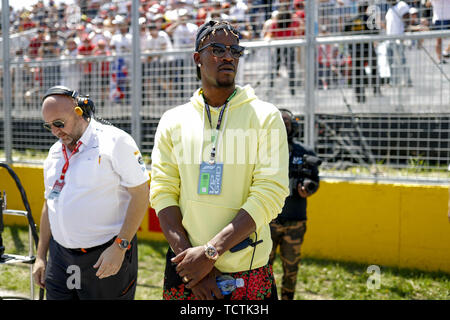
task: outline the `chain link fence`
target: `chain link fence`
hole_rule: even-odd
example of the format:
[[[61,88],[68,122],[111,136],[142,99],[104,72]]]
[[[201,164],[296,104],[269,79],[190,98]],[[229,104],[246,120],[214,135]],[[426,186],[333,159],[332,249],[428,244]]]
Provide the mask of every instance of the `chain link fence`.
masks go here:
[[[107,1],[97,1],[101,7],[77,8],[73,4],[66,5],[64,11],[48,9],[55,14],[55,24],[50,26],[44,17],[27,30],[16,30],[14,20],[10,21],[9,54],[2,55],[2,99],[0,103],[0,158],[16,162],[33,160],[33,155],[46,152],[56,138],[43,129],[40,111],[42,96],[49,87],[61,84],[89,95],[96,103],[96,115],[131,133],[145,154],[151,155],[155,130],[163,112],[187,101],[200,84],[192,57],[193,49],[191,38],[199,24],[199,17],[225,17],[239,26],[243,35],[241,42],[246,48],[245,54],[240,60],[236,83],[240,85],[250,84],[260,98],[293,112],[301,123],[300,139],[311,145],[323,160],[321,175],[334,178],[450,183],[450,66],[435,53],[440,38],[443,48],[450,43],[450,31],[426,28],[428,9],[419,10],[420,28],[396,35],[389,35],[382,31],[387,8],[382,1],[375,1],[367,11],[378,31],[353,31],[349,19],[357,13],[358,5],[340,6],[333,2],[303,3],[304,15],[298,14],[300,1],[288,2],[281,1],[276,10],[256,1],[237,1],[211,3],[208,7],[204,2],[188,7],[180,5],[166,6],[165,11],[151,2],[112,1],[107,7]],[[34,21],[21,10],[19,25]],[[178,13],[178,22],[169,16]],[[8,25],[3,14],[2,26]],[[32,157],[18,157],[24,153]],[[236,15],[228,14],[233,8]]]

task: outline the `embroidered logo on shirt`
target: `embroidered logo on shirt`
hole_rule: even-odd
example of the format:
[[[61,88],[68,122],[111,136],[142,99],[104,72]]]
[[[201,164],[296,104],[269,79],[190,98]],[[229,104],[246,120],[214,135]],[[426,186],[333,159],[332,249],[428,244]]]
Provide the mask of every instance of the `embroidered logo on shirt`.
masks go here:
[[[139,164],[140,165],[143,172],[145,172],[146,169],[144,161],[142,156],[139,151],[140,150],[138,150],[134,152],[134,154],[137,158],[137,160]]]

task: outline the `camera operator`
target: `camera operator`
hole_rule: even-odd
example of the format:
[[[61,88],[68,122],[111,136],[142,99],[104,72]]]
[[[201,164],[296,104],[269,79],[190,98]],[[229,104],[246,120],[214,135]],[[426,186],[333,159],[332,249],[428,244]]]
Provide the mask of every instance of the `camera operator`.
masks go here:
[[[280,256],[282,263],[283,270],[282,287],[281,295],[283,300],[292,300],[294,297],[298,268],[300,260],[300,251],[306,229],[306,219],[307,198],[317,191],[319,184],[319,174],[318,167],[321,163],[320,159],[316,157],[313,151],[294,139],[298,134],[298,124],[290,110],[280,109],[286,128],[288,136],[289,154],[289,165],[290,195],[286,198],[284,206],[281,213],[270,224],[273,246],[269,261],[272,266],[275,259],[277,246],[280,246]]]

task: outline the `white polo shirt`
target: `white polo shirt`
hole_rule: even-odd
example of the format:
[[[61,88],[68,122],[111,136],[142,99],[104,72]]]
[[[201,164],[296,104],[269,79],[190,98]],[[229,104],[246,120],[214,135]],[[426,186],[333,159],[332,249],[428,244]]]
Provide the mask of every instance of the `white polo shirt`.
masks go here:
[[[82,143],[78,151],[70,159],[68,169],[65,176],[65,185],[57,199],[47,199],[56,180],[60,177],[65,162],[61,141],[56,142],[50,149],[48,156],[44,163],[44,170],[45,198],[47,202],[49,219],[52,236],[62,246],[68,248],[89,248],[103,244],[118,234],[124,221],[131,196],[127,191],[126,187],[135,187],[149,180],[149,176],[136,143],[130,135],[114,126],[104,125],[91,118],[90,124],[80,139]],[[66,151],[70,158],[70,150]]]

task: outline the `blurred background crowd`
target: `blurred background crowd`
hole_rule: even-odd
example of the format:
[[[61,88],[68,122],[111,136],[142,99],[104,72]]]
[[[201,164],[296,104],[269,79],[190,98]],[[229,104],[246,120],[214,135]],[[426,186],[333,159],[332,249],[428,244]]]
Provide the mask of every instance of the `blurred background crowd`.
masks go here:
[[[49,87],[60,84],[89,95],[95,101],[98,115],[132,132],[130,118],[142,119],[142,129],[133,131],[142,134],[141,141],[144,152],[150,152],[153,146],[154,131],[161,115],[168,109],[185,102],[199,85],[192,57],[195,36],[199,26],[210,19],[227,20],[240,30],[242,44],[247,48],[240,60],[236,81],[238,85],[250,84],[258,96],[298,115],[314,115],[315,123],[303,121],[306,143],[316,143],[316,154],[332,163],[353,161],[364,164],[377,162],[403,167],[426,159],[427,165],[448,166],[448,107],[450,99],[450,32],[442,30],[450,28],[450,0],[314,0],[317,16],[306,9],[313,0],[139,0],[139,18],[132,14],[133,2],[129,0],[10,0],[9,45],[11,108],[12,119],[22,119],[15,124],[22,127],[25,117],[30,124],[13,144],[13,148],[48,148],[52,137],[43,136],[41,124],[33,121],[40,118],[40,99]],[[354,130],[354,114],[364,115],[361,119],[373,156],[364,151],[361,134]],[[312,17],[315,24],[312,36],[307,38],[306,22]],[[133,41],[132,23],[140,28],[140,42]],[[0,67],[0,81],[7,79]],[[0,98],[7,97],[0,86]],[[142,64],[133,59],[137,52]],[[0,49],[0,58],[6,54]]]
[[[72,3],[38,0],[34,5],[18,9],[10,8],[10,33],[27,35],[13,42],[13,54],[26,56],[32,59],[58,56],[62,54],[71,55],[90,55],[119,54],[131,50],[131,1],[105,0],[76,0]],[[233,0],[229,1],[215,0],[211,1],[199,0],[169,0],[165,1],[141,0],[139,10],[140,14],[139,23],[141,27],[141,50],[163,49],[193,47],[194,36],[198,26],[210,19],[227,20],[238,26],[244,40],[256,40],[266,38],[296,38],[304,36],[305,28],[305,0],[288,1],[284,0]],[[342,34],[346,32],[345,28],[346,20],[357,14],[360,0],[318,0],[319,30],[321,34]],[[433,17],[432,6],[428,5],[426,0],[404,0],[413,8],[411,18],[416,25],[431,26]],[[389,6],[389,0],[364,1],[370,4],[377,20],[377,28],[383,31],[386,27],[385,16]]]
[[[33,5],[20,8],[10,7],[10,59],[27,63],[43,61],[38,66],[26,65],[22,76],[28,95],[60,83],[83,92],[99,92],[101,104],[108,93],[111,101],[128,103],[130,96],[129,70],[132,47],[131,13],[133,3],[128,0],[75,0],[69,1],[37,0]],[[143,99],[147,95],[165,100],[167,95],[174,95],[182,99],[195,87],[195,79],[188,71],[192,58],[185,53],[194,47],[195,35],[199,26],[210,19],[227,20],[240,30],[242,41],[289,39],[300,39],[305,36],[306,0],[211,0],[169,0],[165,1],[139,0],[140,50],[143,55]],[[433,29],[435,17],[432,2],[446,2],[450,8],[450,0],[403,0],[407,10],[401,5],[404,27],[396,28],[396,16],[389,18],[389,8],[399,5],[399,1],[387,0],[317,0],[317,17],[315,35],[320,36],[367,34],[396,34],[411,31],[425,31]],[[387,63],[395,54],[404,61],[401,74],[406,74],[405,86],[412,86],[407,61],[403,57],[404,42],[400,46],[392,47],[374,44],[374,53],[369,60],[359,55],[358,51],[370,49],[335,44],[319,45],[317,52],[316,81],[318,89],[329,89],[339,81],[338,76],[353,82],[358,103],[365,103],[362,85],[367,85],[367,70],[351,74],[351,64],[355,65],[359,62],[361,69],[372,65],[374,70],[370,76],[376,84],[374,94],[380,93],[379,86],[390,81],[392,62]],[[301,85],[298,73],[303,67],[301,50],[292,48],[279,49],[271,54],[273,58],[269,81],[270,91],[279,75],[281,63],[286,65],[291,95],[295,95],[295,89]],[[436,60],[443,65],[450,51],[442,42],[436,45]],[[109,57],[125,57],[118,59],[92,60],[92,57]],[[157,55],[153,52],[167,52],[172,50],[184,53]],[[365,27],[359,26],[362,16]],[[418,44],[410,41],[406,45],[413,46]],[[60,61],[72,61],[67,64]]]

